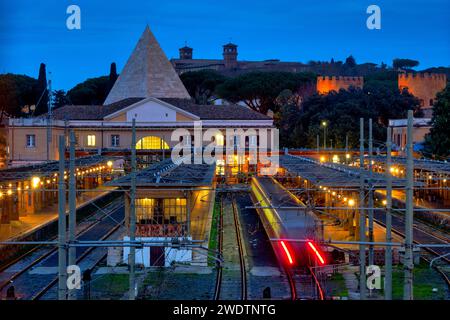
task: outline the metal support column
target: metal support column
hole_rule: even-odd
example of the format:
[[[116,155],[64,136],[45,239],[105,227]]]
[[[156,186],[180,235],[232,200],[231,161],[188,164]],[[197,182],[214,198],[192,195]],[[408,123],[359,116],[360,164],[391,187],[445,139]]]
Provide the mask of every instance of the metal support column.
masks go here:
[[[69,204],[69,243],[74,243],[76,236],[76,191],[75,152],[75,138],[73,130],[70,130],[69,137],[69,189],[69,198],[68,196]],[[68,265],[76,265],[76,247],[69,247],[68,252]],[[71,289],[68,296],[69,300],[76,300],[76,289]]]
[[[369,239],[369,243],[374,241],[374,203],[373,180],[373,166],[372,162],[373,158],[373,131],[372,120],[370,117],[369,122],[369,128],[368,161],[369,174],[368,195],[368,208],[369,206],[368,215],[368,223]],[[374,265],[374,246],[369,244],[369,265]]]
[[[346,135],[345,151],[345,163],[348,164],[348,157],[347,159],[348,153],[348,132]]]
[[[135,207],[136,189],[136,132],[135,119],[132,119],[132,128],[131,151],[131,179],[130,202],[130,211],[129,232],[130,242],[135,241],[136,225],[136,211]],[[129,262],[129,299],[133,301],[136,297],[135,286],[135,247],[130,245]]]
[[[386,178],[386,243],[392,242],[392,236],[391,232],[392,224],[392,211],[391,213],[392,205],[392,177],[390,169],[391,167],[391,149],[392,145],[391,140],[391,127],[388,127],[387,130],[387,143],[386,141],[387,152],[385,172]],[[385,250],[385,285],[384,289],[385,295],[385,300],[392,300],[392,250],[391,246],[387,246]]]
[[[360,176],[359,205],[359,241],[363,242],[367,241],[365,239],[365,216],[364,205],[365,201],[364,190],[364,178],[362,174]],[[360,280],[359,284],[360,288],[360,299],[363,300],[366,298],[366,272],[365,268],[366,262],[365,245],[361,244],[359,252],[360,268]],[[362,172],[364,169],[364,119],[360,117],[360,171]]]
[[[317,153],[319,153],[320,148],[319,135],[318,133],[316,138],[317,142]]]
[[[406,147],[407,155],[406,178],[406,197],[405,228],[405,245],[404,268],[404,300],[413,300],[413,270],[414,266],[413,261],[413,177],[414,173],[413,154],[413,110],[408,110],[407,135],[407,143]]]
[[[66,197],[65,193],[66,191],[64,178],[65,164],[65,136],[59,136],[59,165],[58,188],[58,300],[66,300],[67,296],[67,259],[66,226],[66,217],[65,213],[66,201]]]

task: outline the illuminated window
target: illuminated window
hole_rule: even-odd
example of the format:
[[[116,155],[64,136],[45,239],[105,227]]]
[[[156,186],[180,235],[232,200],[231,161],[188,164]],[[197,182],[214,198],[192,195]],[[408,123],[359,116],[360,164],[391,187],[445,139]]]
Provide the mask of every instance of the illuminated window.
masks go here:
[[[148,136],[139,140],[136,145],[136,149],[151,149],[156,150],[165,149],[169,149],[169,145],[162,139],[160,137],[152,136]]]
[[[215,137],[215,142],[217,146],[224,146],[224,136],[221,134],[217,134]]]
[[[95,135],[88,135],[87,138],[87,145],[90,146],[95,146],[96,144],[96,142]]]

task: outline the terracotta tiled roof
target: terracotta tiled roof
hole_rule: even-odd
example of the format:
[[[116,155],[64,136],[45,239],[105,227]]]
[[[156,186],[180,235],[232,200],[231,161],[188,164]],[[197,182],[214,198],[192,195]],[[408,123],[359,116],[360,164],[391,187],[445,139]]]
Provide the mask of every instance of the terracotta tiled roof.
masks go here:
[[[102,120],[105,116],[113,113],[127,107],[144,99],[145,98],[127,98],[111,104],[107,105],[67,105],[57,109],[53,110],[54,119],[59,120]],[[43,115],[44,118],[48,115]]]
[[[267,116],[243,106],[230,104],[231,105],[197,105],[190,99],[164,98],[158,99],[188,112],[198,116],[202,120],[272,120]],[[66,105],[53,111],[54,119],[59,120],[103,120],[104,117],[127,107],[144,99],[145,98],[127,98],[112,104],[106,105]],[[46,115],[41,116],[46,118]]]

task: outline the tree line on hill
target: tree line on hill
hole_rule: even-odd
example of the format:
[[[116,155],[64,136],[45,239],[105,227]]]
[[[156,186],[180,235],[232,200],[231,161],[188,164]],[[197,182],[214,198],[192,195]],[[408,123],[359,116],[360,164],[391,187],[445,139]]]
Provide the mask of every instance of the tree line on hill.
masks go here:
[[[327,144],[330,145],[332,139],[334,147],[344,147],[347,135],[349,140],[349,148],[356,148],[359,143],[359,117],[372,118],[374,122],[374,139],[381,143],[385,141],[388,119],[405,118],[409,109],[415,110],[415,116],[421,116],[418,100],[406,91],[399,92],[397,85],[397,77],[399,70],[416,67],[419,61],[408,59],[394,59],[392,69],[383,64],[379,68],[373,64],[357,64],[352,55],[343,62],[328,62],[328,71],[333,69],[330,65],[342,65],[348,76],[354,71],[361,72],[366,69],[363,89],[353,88],[323,95],[317,94],[315,85],[316,73],[310,72],[297,73],[281,72],[252,72],[229,78],[213,70],[205,70],[183,73],[180,77],[195,103],[202,105],[213,104],[220,98],[231,103],[241,103],[256,111],[273,116],[275,123],[280,130],[280,146],[303,148],[315,148],[317,134],[323,139],[323,130],[320,126],[322,121],[328,121]],[[48,93],[46,89],[45,65],[41,64],[38,79],[20,75],[0,75],[0,105],[2,118],[5,114],[13,116],[39,115],[47,112]],[[117,78],[116,64],[112,62],[109,75],[88,79],[72,88],[67,93],[62,90],[53,91],[51,104],[55,109],[66,104],[83,105],[98,105],[103,103]],[[448,110],[448,90],[440,95],[435,107],[435,116],[433,120],[433,129],[426,141],[425,151],[433,155],[446,156],[450,154],[449,136],[447,126],[442,123],[449,123],[450,117]],[[317,62],[309,62],[321,70],[327,63]],[[37,106],[32,111],[23,107],[32,105]],[[438,69],[443,73],[447,70]]]

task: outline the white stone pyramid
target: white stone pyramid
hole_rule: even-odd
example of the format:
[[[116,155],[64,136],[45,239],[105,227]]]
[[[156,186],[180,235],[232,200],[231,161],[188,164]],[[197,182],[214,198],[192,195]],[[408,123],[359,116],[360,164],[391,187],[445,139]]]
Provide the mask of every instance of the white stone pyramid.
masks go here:
[[[146,98],[150,97],[161,98],[179,98],[190,99],[190,96],[176,72],[171,64],[148,26],[147,25],[136,46],[106,99],[104,105],[119,101],[126,98],[135,97],[141,97]]]

